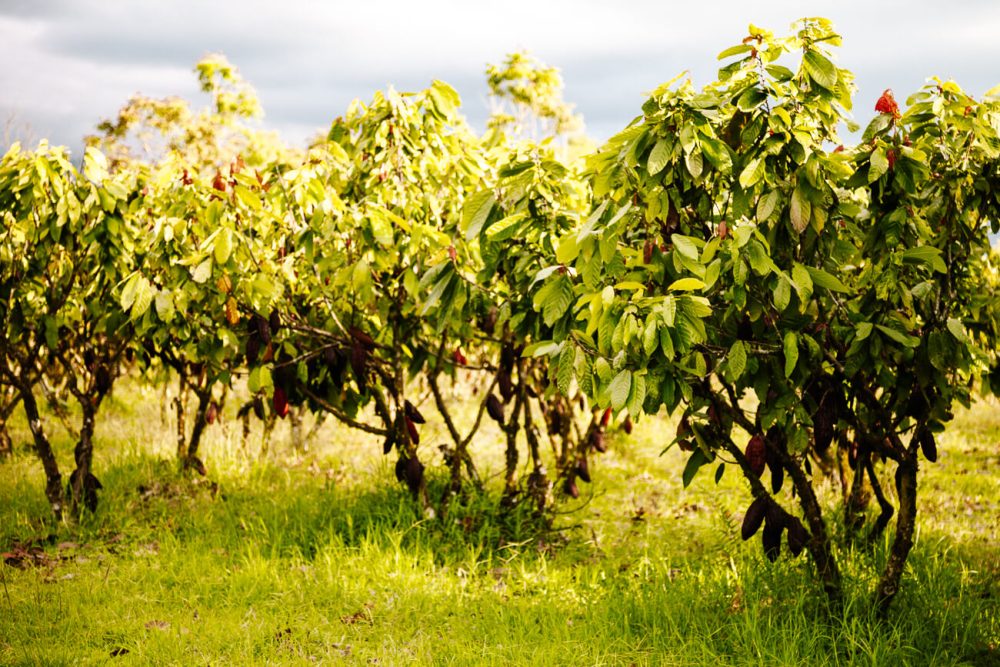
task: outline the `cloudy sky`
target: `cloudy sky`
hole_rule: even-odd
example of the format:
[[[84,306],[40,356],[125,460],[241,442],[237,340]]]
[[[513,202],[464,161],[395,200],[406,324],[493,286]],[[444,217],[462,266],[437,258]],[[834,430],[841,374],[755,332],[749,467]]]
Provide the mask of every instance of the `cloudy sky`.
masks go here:
[[[563,70],[567,97],[584,115],[590,135],[605,139],[638,114],[645,92],[683,70],[690,70],[697,83],[705,83],[717,68],[716,53],[742,39],[750,22],[781,32],[803,14],[833,18],[845,41],[837,59],[857,75],[856,119],[866,121],[881,90],[891,87],[902,100],[932,75],[954,79],[977,96],[1000,81],[1000,3],[991,0],[821,1],[734,2],[730,0],[673,1],[508,0],[493,2],[431,0],[303,1],[212,0],[0,0],[0,120],[20,134],[78,148],[81,138],[136,91],[152,96],[181,95],[200,103],[191,66],[208,52],[224,52],[257,89],[266,113],[265,125],[280,132],[288,141],[299,142],[323,128],[355,98],[368,99],[373,91],[391,84],[401,90],[419,89],[437,77],[459,89],[469,121],[481,127],[487,112],[483,69],[512,50],[525,49]]]

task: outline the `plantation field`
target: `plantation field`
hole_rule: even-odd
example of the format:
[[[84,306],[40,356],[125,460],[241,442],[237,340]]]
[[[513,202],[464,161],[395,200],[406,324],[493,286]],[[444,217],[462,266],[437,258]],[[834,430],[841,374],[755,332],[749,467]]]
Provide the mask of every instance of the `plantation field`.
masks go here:
[[[848,585],[846,611],[833,619],[825,614],[807,556],[767,563],[757,540],[741,543],[738,528],[750,497],[736,472],[729,469],[717,486],[708,467],[684,490],[680,483],[686,454],[661,448],[673,438],[673,425],[663,417],[644,417],[631,437],[614,430],[608,454],[592,458],[593,485],[581,484],[580,500],[561,503],[553,531],[535,533],[526,514],[499,519],[495,509],[502,484],[502,446],[500,430],[485,430],[476,452],[489,471],[488,493],[428,520],[392,473],[392,457],[382,457],[379,439],[324,423],[306,453],[291,450],[287,420],[278,424],[264,460],[257,429],[244,450],[232,405],[205,437],[206,478],[177,474],[172,421],[161,419],[162,392],[122,381],[98,427],[95,471],[105,486],[98,513],[77,524],[53,525],[38,461],[24,445],[31,440],[22,416],[12,424],[17,456],[0,464],[0,551],[6,552],[0,606],[0,664],[375,664],[692,665],[717,664],[818,665],[1000,665],[1000,477],[1000,404],[986,400],[959,414],[940,441],[940,463],[926,467],[920,489],[917,542],[888,622],[877,622],[867,610],[884,544],[841,555]],[[440,456],[427,464],[432,498],[444,484]],[[432,421],[425,426],[425,443],[445,441],[444,427]],[[69,465],[70,440],[53,430],[61,462]],[[836,503],[838,490],[827,482],[817,486],[825,506]]]

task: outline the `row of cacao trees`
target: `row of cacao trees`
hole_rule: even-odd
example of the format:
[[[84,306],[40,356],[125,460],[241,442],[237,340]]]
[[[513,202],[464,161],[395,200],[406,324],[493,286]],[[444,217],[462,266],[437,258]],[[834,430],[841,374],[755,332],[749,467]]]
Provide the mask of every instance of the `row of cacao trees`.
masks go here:
[[[197,445],[226,388],[244,377],[252,399],[238,411],[268,419],[308,410],[380,437],[397,473],[429,516],[484,482],[470,449],[484,418],[501,424],[505,457],[502,506],[526,503],[545,516],[559,494],[577,496],[612,419],[626,422],[664,409],[680,415],[675,443],[689,454],[684,483],[708,465],[719,477],[732,467],[745,477],[752,497],[742,528],[744,540],[759,533],[767,558],[807,551],[830,601],[838,605],[843,589],[833,526],[843,525],[845,537],[888,543],[874,601],[884,612],[897,592],[915,532],[918,467],[937,458],[937,440],[955,404],[996,386],[997,289],[989,233],[996,230],[1000,107],[994,96],[976,100],[952,82],[934,80],[910,97],[904,112],[887,90],[856,145],[845,148],[837,134],[852,108],[852,75],[830,59],[839,38],[825,19],[807,19],[785,37],[752,26],[743,42],[723,52],[717,80],[699,89],[678,78],[653,91],[635,120],[595,151],[562,133],[574,118],[560,98],[557,74],[520,54],[488,72],[499,111],[481,136],[465,124],[456,92],[441,81],[418,93],[381,92],[369,104],[356,103],[305,151],[290,150],[245,122],[259,112],[254,95],[223,59],[200,62],[197,72],[213,106],[197,114],[179,101],[135,98],[92,139],[78,171],[60,149],[11,147],[0,165],[0,418],[24,407],[53,511],[95,509],[100,484],[92,468],[95,423],[103,400],[127,368],[164,369],[198,400],[189,436],[178,400],[178,454],[183,465],[204,471]],[[65,488],[38,403],[59,406],[63,396],[79,403],[74,467]],[[428,410],[437,412],[447,432],[443,497],[428,492],[429,445],[420,434]],[[820,502],[815,485],[842,461],[843,503],[832,509]],[[459,417],[445,385],[460,373],[479,388]],[[868,494],[878,501],[877,515],[864,526]],[[156,159],[135,154],[154,144]]]

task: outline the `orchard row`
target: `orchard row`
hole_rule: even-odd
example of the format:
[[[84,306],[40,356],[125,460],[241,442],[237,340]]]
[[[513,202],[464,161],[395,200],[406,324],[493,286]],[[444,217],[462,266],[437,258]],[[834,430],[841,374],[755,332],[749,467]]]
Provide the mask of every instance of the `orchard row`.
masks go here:
[[[290,150],[245,122],[260,111],[252,92],[221,58],[200,62],[197,71],[214,107],[195,113],[180,101],[135,98],[92,139],[78,171],[60,149],[11,147],[0,165],[0,425],[20,403],[28,418],[53,511],[95,509],[100,484],[92,468],[94,428],[103,400],[126,368],[164,369],[198,400],[189,436],[179,416],[178,455],[183,465],[204,471],[197,444],[217,409],[215,392],[244,375],[253,398],[239,413],[271,419],[305,408],[380,437],[399,477],[429,515],[483,483],[469,447],[486,417],[502,425],[505,443],[504,507],[527,502],[543,517],[560,494],[577,495],[612,418],[629,424],[644,413],[681,411],[676,444],[689,453],[684,483],[709,464],[718,479],[729,467],[745,475],[752,497],[743,526],[744,540],[759,532],[768,558],[808,551],[831,602],[839,602],[842,584],[828,525],[830,511],[844,511],[847,526],[860,538],[869,492],[879,503],[868,537],[892,530],[891,548],[874,596],[884,611],[897,591],[915,527],[918,463],[937,458],[935,437],[951,417],[951,405],[994,387],[998,325],[996,273],[988,235],[998,218],[1000,104],[991,96],[977,101],[952,82],[933,82],[910,97],[904,112],[887,90],[857,145],[845,148],[836,134],[852,108],[852,74],[834,64],[828,49],[840,42],[827,20],[809,18],[784,38],[753,26],[741,44],[722,52],[718,80],[702,88],[678,78],[653,91],[635,121],[594,151],[575,133],[576,118],[561,99],[559,75],[519,53],[488,72],[497,112],[481,136],[464,123],[455,91],[439,81],[420,93],[379,92],[369,104],[356,103],[305,151]],[[78,401],[81,415],[73,470],[65,490],[38,403],[57,404],[60,394]],[[443,499],[428,494],[420,430],[427,410],[438,411],[451,439],[444,454],[449,490]],[[441,387],[461,370],[479,377],[472,428],[460,430]],[[842,507],[823,508],[812,488],[840,456],[847,460]],[[517,478],[522,456],[531,464],[526,479]]]

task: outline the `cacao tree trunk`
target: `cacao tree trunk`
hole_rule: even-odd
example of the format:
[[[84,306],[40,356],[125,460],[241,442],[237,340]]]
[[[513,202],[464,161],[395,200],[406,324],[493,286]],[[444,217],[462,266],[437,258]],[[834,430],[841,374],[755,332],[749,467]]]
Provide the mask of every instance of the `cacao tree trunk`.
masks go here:
[[[184,469],[194,468],[203,474],[204,465],[199,465],[200,461],[197,456],[201,438],[207,423],[206,415],[212,398],[211,387],[196,391],[198,402],[191,437],[182,460]]]
[[[82,420],[79,438],[74,450],[75,470],[71,473],[68,493],[71,510],[74,516],[79,516],[82,510],[81,505],[85,505],[91,512],[95,511],[97,506],[97,496],[96,491],[100,488],[100,484],[92,473],[93,439],[96,421],[96,413],[99,406],[100,398],[95,394],[81,399]]]
[[[174,400],[176,419],[176,436],[177,458],[181,465],[186,460],[187,450],[186,419],[187,390],[185,384],[185,376],[181,374],[178,381],[178,393]]]
[[[809,528],[810,537],[807,548],[816,566],[818,575],[831,607],[835,610],[841,608],[843,595],[841,577],[823,517],[821,507],[808,477],[794,459],[785,452],[778,450],[783,465],[791,478]]]
[[[6,420],[3,418],[0,422],[0,459],[8,457],[12,454],[13,450],[12,440],[6,427]]]
[[[902,576],[909,553],[913,545],[913,536],[916,522],[917,472],[918,468],[915,451],[908,458],[899,464],[896,475],[896,482],[898,497],[898,512],[895,532],[888,560],[877,588],[875,602],[880,615],[885,616],[894,598],[898,592]]]
[[[46,486],[45,493],[56,519],[61,521],[64,497],[60,471],[51,444],[46,435],[40,417],[36,400],[30,389],[21,388],[22,402],[33,438],[36,452],[42,464],[46,477]]]
[[[504,427],[506,435],[505,466],[505,483],[501,503],[502,508],[513,506],[517,493],[517,481],[516,477],[519,455],[517,447],[517,437],[519,430],[519,414],[522,408],[522,395],[519,391],[515,397],[513,409]]]

